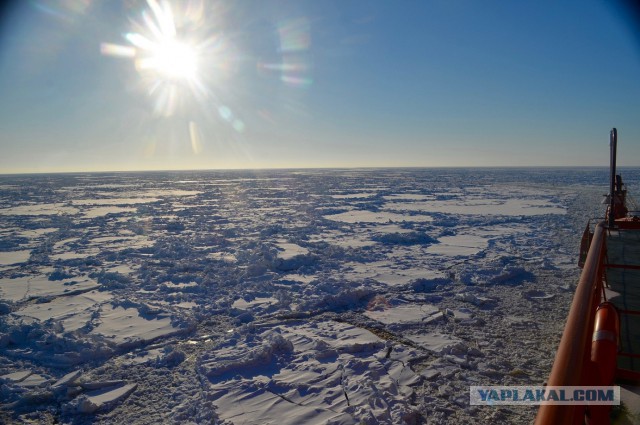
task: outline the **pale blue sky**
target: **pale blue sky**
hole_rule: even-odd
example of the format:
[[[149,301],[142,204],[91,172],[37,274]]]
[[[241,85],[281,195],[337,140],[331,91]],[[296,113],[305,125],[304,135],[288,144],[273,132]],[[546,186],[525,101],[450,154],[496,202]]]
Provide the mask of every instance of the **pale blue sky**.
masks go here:
[[[134,48],[126,33],[138,33],[154,40],[142,16],[143,10],[154,23],[153,1],[35,1],[14,3],[3,12],[0,33],[0,173],[111,170],[373,166],[571,166],[608,164],[608,130],[616,125],[620,136],[620,165],[640,167],[640,42],[636,19],[618,3],[597,0],[555,1],[477,1],[465,0],[371,1],[340,0],[304,1],[241,0],[232,2],[171,1],[170,5],[176,29],[176,40],[193,47],[197,59],[196,76],[187,80],[136,70],[134,58],[101,53],[102,43]],[[170,91],[176,100],[167,102]]]

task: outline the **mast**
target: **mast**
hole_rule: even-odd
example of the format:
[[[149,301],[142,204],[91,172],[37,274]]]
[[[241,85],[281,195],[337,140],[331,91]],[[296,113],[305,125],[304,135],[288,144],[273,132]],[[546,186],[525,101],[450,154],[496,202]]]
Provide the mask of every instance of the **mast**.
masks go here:
[[[615,210],[616,178],[616,166],[617,144],[617,129],[613,128],[610,133],[610,202],[608,218],[608,225],[610,228],[614,226],[615,220]]]

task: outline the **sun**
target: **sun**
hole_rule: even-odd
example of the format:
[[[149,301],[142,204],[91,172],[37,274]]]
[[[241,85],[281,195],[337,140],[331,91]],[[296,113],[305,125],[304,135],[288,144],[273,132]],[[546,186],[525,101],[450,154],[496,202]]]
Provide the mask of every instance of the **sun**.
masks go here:
[[[133,31],[127,33],[123,36],[129,44],[123,45],[108,43],[101,43],[101,52],[105,55],[124,57],[132,59],[140,77],[140,87],[144,88],[154,100],[154,112],[164,116],[172,116],[190,95],[194,98],[204,98],[209,92],[201,70],[207,62],[210,68],[212,55],[211,49],[211,38],[203,38],[201,33],[195,31],[198,27],[195,21],[191,23],[178,9],[174,12],[170,1],[147,0],[148,8],[141,10],[141,19],[132,20]]]
[[[174,13],[169,2],[160,3],[156,0],[147,0],[148,8],[142,11],[142,21],[132,21],[138,31],[126,33],[125,37],[130,45],[121,45],[106,43],[101,43],[101,52],[106,55],[126,57],[134,59],[136,69],[147,77],[147,81],[154,81],[153,86],[157,83],[172,82],[183,80],[193,83],[198,79],[198,44],[181,34],[174,18]]]
[[[186,43],[173,39],[167,39],[153,44],[150,49],[146,51],[146,55],[138,59],[135,66],[142,71],[151,71],[157,73],[159,77],[171,80],[192,80],[196,79],[198,70],[197,61],[197,56],[194,47]]]

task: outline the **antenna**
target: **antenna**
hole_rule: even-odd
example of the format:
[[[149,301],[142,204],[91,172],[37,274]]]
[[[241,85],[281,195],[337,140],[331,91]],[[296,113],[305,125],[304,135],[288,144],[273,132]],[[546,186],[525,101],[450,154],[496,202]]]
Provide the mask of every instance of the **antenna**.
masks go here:
[[[614,226],[615,220],[615,196],[616,168],[617,142],[617,129],[613,128],[610,133],[610,203],[608,219],[608,225],[610,228]]]

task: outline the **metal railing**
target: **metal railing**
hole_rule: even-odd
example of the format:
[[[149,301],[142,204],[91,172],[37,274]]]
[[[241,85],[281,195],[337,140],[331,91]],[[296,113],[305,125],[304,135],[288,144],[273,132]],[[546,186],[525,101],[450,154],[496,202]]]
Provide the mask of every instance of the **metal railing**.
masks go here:
[[[593,331],[596,308],[600,302],[600,297],[603,287],[603,278],[606,237],[606,223],[603,221],[596,225],[591,243],[573,300],[568,317],[551,372],[547,382],[547,386],[575,386],[588,385],[583,372],[589,364],[591,356],[591,342]],[[581,424],[585,422],[585,405],[559,405],[551,404],[540,406],[535,423],[536,425]]]

